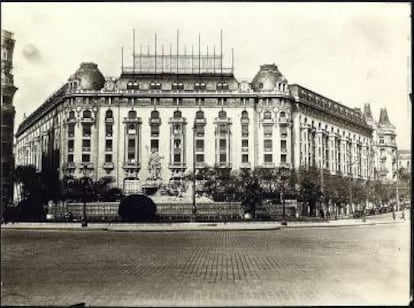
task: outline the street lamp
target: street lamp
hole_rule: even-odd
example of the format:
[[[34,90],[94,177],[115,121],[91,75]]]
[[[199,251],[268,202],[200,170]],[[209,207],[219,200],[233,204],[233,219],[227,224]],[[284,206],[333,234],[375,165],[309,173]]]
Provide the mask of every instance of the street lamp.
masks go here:
[[[196,166],[195,157],[196,159],[195,150],[196,152],[195,145],[195,134],[196,126],[194,122],[193,129],[193,176],[192,178],[193,182],[193,186],[192,205],[192,209],[191,222],[195,222],[196,214],[196,178],[195,180],[196,172]]]
[[[288,177],[290,172],[289,168],[284,167],[280,167],[279,170],[280,177],[282,184],[282,189],[283,199],[282,197],[283,214],[282,225],[287,226],[286,216],[285,201],[285,181]]]
[[[87,221],[86,208],[86,194],[87,178],[86,176],[87,172],[87,165],[84,165],[82,171],[84,176],[83,179],[83,214],[82,227],[87,227],[88,225]]]

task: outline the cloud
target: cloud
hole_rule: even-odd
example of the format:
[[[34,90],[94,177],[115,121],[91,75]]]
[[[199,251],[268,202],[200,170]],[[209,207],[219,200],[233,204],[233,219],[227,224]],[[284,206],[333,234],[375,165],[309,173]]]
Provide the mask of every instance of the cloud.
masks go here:
[[[39,50],[34,44],[28,43],[23,46],[22,53],[23,57],[27,60],[33,62],[37,62],[41,60],[41,54]]]

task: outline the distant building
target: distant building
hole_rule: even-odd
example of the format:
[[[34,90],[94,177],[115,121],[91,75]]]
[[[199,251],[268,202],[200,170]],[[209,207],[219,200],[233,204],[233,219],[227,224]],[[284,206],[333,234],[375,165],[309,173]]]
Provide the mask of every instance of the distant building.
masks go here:
[[[360,179],[373,178],[378,172],[376,151],[395,141],[395,131],[390,128],[388,119],[382,113],[380,123],[369,123],[360,109],[352,109],[296,84],[289,84],[275,64],[262,65],[251,82],[237,80],[233,73],[233,67],[223,67],[223,55],[150,55],[136,54],[133,59],[133,67],[123,67],[119,78],[104,77],[95,63],[83,63],[65,84],[19,126],[16,145],[17,161],[19,165],[34,164],[40,170],[47,168],[58,168],[61,178],[65,176],[81,177],[85,173],[96,180],[104,176],[114,177],[114,185],[129,193],[135,192],[156,181],[164,184],[182,182],[185,173],[193,170],[193,160],[196,168],[215,166],[225,169],[252,168],[258,167],[271,168],[286,167],[292,169],[322,167],[333,173]],[[375,138],[372,130],[378,130]]]
[[[399,150],[398,153],[398,167],[406,170],[409,172],[411,172],[411,151],[409,150]]]
[[[15,43],[12,32],[3,30],[1,32],[1,208],[3,212],[5,204],[11,200],[13,193],[12,172],[14,167],[13,158],[13,140],[15,109],[13,105],[13,98],[17,89],[14,85],[14,77],[12,73],[13,63],[13,54]]]

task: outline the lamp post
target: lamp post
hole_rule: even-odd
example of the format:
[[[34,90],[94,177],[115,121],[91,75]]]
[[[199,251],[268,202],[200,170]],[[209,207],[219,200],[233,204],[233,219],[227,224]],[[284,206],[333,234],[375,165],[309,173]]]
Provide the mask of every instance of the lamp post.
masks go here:
[[[287,226],[286,215],[285,195],[285,181],[288,177],[288,175],[290,170],[288,168],[284,167],[280,167],[279,170],[280,177],[282,184],[282,196],[283,196],[282,200],[283,212],[282,225]]]
[[[86,208],[86,195],[87,177],[86,178],[87,171],[87,167],[88,166],[84,165],[82,170],[83,172],[83,193],[83,212],[82,227],[87,227],[88,225],[87,221]]]
[[[193,182],[193,186],[192,205],[192,209],[191,222],[195,222],[196,218],[196,178],[195,180],[196,172],[196,166],[195,157],[196,159],[195,150],[196,152],[195,145],[195,134],[196,126],[194,122],[193,129],[193,176],[192,178]]]

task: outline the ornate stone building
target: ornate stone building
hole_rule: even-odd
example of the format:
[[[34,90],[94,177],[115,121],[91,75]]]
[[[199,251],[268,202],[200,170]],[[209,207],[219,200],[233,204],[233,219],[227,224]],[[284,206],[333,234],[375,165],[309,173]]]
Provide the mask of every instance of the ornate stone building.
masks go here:
[[[13,141],[15,109],[13,105],[13,98],[17,89],[14,85],[14,77],[12,73],[13,63],[13,56],[15,41],[11,32],[2,30],[1,35],[1,116],[1,208],[3,212],[5,204],[11,200],[13,194],[12,171],[14,167],[13,156]]]
[[[238,81],[233,73],[233,66],[224,68],[222,55],[171,55],[167,56],[147,55],[139,54],[133,57],[133,67],[123,67],[119,78],[104,77],[95,63],[82,63],[77,71],[68,80],[66,84],[55,93],[21,124],[16,135],[17,164],[35,164],[40,171],[48,163],[50,168],[58,168],[61,176],[70,175],[80,177],[85,173],[96,180],[106,175],[114,178],[114,185],[130,193],[158,183],[166,184],[181,180],[186,172],[193,171],[193,161],[196,168],[211,166],[230,169],[263,167],[276,168],[283,166],[290,168],[322,167],[333,173],[365,179],[375,176],[373,128],[359,109],[352,109],[296,84],[289,84],[275,64],[262,65],[251,82]]]

